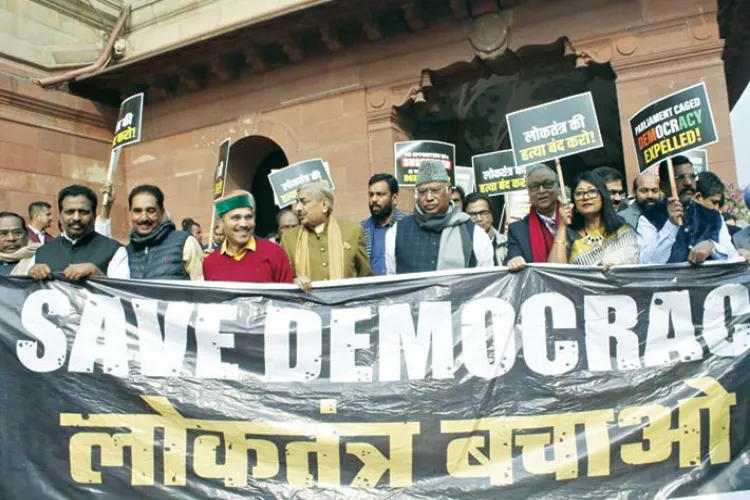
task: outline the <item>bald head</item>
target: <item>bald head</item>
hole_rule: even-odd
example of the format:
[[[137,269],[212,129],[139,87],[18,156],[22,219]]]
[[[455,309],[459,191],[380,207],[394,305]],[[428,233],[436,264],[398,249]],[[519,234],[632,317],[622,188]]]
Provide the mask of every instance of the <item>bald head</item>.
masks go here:
[[[649,172],[644,172],[635,178],[633,185],[633,189],[636,201],[641,209],[651,207],[660,201],[661,197],[661,192],[659,186],[659,177]]]

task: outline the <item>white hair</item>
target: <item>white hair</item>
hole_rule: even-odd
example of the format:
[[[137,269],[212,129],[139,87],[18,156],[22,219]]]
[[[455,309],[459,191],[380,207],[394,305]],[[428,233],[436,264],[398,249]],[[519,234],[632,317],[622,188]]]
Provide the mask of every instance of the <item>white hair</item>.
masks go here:
[[[303,186],[298,189],[298,193],[303,190],[307,190],[312,194],[315,199],[320,200],[326,199],[329,201],[330,209],[332,212],[334,204],[334,198],[333,193],[325,182],[312,182],[314,183],[307,184]]]
[[[545,170],[550,173],[555,182],[559,185],[559,179],[557,174],[555,170],[548,166],[540,163],[541,164],[534,164],[526,167],[526,180],[536,171]]]

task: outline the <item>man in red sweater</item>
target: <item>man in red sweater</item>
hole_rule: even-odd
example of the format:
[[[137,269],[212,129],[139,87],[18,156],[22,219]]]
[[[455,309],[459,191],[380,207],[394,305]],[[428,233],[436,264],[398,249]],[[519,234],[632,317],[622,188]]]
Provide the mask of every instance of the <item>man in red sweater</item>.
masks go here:
[[[225,236],[224,241],[220,249],[211,253],[203,262],[203,272],[205,281],[223,281],[265,283],[293,283],[293,272],[286,252],[277,244],[254,237],[255,225],[253,196],[245,191],[236,191],[219,200],[215,204],[217,215],[222,220]]]

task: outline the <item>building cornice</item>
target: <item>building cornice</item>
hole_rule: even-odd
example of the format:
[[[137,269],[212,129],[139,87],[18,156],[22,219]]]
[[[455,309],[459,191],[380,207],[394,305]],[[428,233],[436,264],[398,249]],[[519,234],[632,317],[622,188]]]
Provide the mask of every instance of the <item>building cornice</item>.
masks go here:
[[[122,7],[122,2],[114,0],[96,0],[96,4],[102,4],[103,9],[96,9],[88,2],[76,0],[31,0],[31,1],[96,28],[107,31],[112,28]],[[105,24],[101,23],[103,18]]]
[[[32,113],[40,114],[44,116],[57,118],[80,124],[88,125],[105,129],[111,129],[114,123],[111,117],[101,114],[93,113],[54,103],[41,99],[0,88],[0,104],[20,110]]]

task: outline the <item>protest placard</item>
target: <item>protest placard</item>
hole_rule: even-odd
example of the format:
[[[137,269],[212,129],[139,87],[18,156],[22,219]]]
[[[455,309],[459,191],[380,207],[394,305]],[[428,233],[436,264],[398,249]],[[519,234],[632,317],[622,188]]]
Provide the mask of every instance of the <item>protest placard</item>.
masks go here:
[[[144,93],[139,93],[128,98],[122,101],[112,143],[112,149],[117,149],[127,145],[140,142],[142,134],[142,123],[144,99]]]
[[[474,155],[472,161],[477,192],[491,196],[497,196],[516,191],[526,190],[526,166],[516,166],[512,149]]]
[[[474,172],[473,168],[469,167],[459,166],[455,166],[455,185],[462,188],[466,194],[473,193],[475,190],[475,183]]]
[[[523,166],[557,159],[601,147],[603,142],[591,93],[587,92],[511,113],[506,116],[511,143],[516,165]]]
[[[315,182],[325,182],[332,192],[335,188],[334,184],[324,161],[320,158],[316,158],[293,164],[271,173],[268,177],[270,183],[278,206],[281,208],[291,205],[295,200],[297,190],[307,184]]]
[[[709,170],[708,165],[707,151],[703,149],[696,149],[682,154],[688,158],[693,166],[694,171],[696,175],[700,175],[700,174]]]
[[[219,151],[218,163],[215,171],[213,197],[214,201],[224,196],[225,192],[227,175],[229,164],[229,156],[231,141],[228,137],[220,144]]]
[[[112,148],[107,176],[107,184],[111,184],[118,164],[122,147],[139,142],[142,136],[142,125],[144,98],[144,93],[140,93],[129,97],[122,102],[120,108],[112,142]],[[103,205],[109,205],[109,193],[105,193],[103,199]]]
[[[631,117],[629,121],[636,150],[636,156],[641,171],[677,155],[717,142],[718,138],[705,85],[701,83],[674,93],[650,103]]]
[[[442,162],[449,174],[451,186],[455,185],[455,145],[439,141],[423,140],[399,142],[394,144],[395,169],[395,176],[399,184],[403,186],[415,186],[417,179],[417,173],[422,160],[434,160]]]

